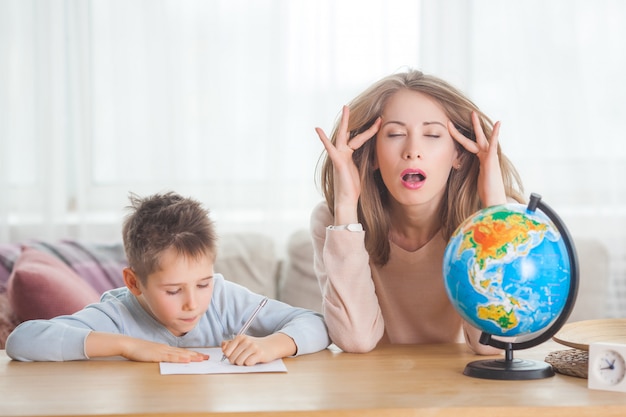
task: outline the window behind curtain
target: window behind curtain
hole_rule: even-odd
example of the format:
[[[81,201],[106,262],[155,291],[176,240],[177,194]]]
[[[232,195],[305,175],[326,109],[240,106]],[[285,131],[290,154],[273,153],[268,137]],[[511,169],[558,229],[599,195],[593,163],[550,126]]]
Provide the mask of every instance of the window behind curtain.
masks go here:
[[[419,2],[406,0],[382,1],[294,1],[258,0],[188,1],[122,0],[118,1],[9,1],[0,13],[3,24],[2,41],[10,50],[15,71],[5,84],[13,89],[0,103],[20,116],[3,129],[11,145],[1,145],[14,156],[4,188],[12,197],[3,213],[12,226],[2,238],[14,241],[32,232],[52,237],[73,234],[88,237],[103,234],[115,239],[130,190],[142,194],[172,189],[205,201],[222,229],[270,232],[282,240],[297,228],[307,228],[311,208],[322,198],[313,181],[316,164],[323,148],[313,128],[319,125],[330,132],[342,105],[375,80],[404,66],[417,67],[419,52]]]
[[[142,194],[171,189],[200,199],[211,209],[222,231],[246,230],[270,233],[283,242],[294,229],[307,227],[310,210],[322,198],[314,184],[315,165],[322,148],[313,128],[319,126],[330,132],[342,106],[378,78],[409,66],[439,75],[463,90],[494,119],[502,121],[500,144],[521,172],[528,192],[537,192],[564,218],[574,235],[598,238],[610,248],[612,257],[611,312],[623,315],[626,277],[626,152],[621,125],[626,118],[626,54],[622,45],[626,35],[626,2],[618,0],[529,0],[522,2],[491,0],[313,0],[110,0],[2,0],[0,8],[0,241],[66,237],[119,239],[119,227],[130,190]]]

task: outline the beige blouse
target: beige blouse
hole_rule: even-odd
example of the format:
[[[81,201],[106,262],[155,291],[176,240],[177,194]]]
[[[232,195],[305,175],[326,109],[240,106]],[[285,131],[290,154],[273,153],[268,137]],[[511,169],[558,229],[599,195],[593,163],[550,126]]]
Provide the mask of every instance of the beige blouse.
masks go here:
[[[463,342],[463,329],[467,331],[466,340],[471,348],[478,353],[496,353],[495,349],[477,343],[480,332],[465,323],[450,302],[445,291],[442,264],[446,243],[441,235],[436,235],[432,240],[417,251],[408,252],[392,243],[389,262],[382,267],[371,264],[364,243],[365,231],[330,230],[326,227],[333,224],[333,218],[326,204],[321,202],[312,212],[311,227],[314,250],[314,268],[323,294],[323,311],[332,341],[346,352],[368,352],[381,343],[408,344]]]

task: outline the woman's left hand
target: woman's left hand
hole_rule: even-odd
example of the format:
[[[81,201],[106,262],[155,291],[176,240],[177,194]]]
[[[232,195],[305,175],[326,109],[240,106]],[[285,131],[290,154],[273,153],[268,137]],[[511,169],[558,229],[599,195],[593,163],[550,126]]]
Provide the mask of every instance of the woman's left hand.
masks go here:
[[[477,112],[472,112],[472,122],[476,138],[476,143],[459,132],[451,121],[448,122],[448,129],[452,137],[464,147],[468,151],[474,154],[478,157],[480,163],[480,167],[478,179],[478,187],[479,197],[484,207],[487,207],[506,203],[507,199],[499,161],[498,150],[498,138],[500,126],[500,122],[496,122],[493,127],[491,138],[487,139],[481,126]]]

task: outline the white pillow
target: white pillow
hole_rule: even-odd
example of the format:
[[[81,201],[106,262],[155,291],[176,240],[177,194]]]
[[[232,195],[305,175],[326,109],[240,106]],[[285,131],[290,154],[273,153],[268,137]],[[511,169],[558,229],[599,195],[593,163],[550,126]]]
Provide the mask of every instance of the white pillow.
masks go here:
[[[313,247],[309,231],[307,230],[299,230],[292,234],[287,243],[287,258],[283,264],[279,284],[279,298],[283,301],[293,306],[307,308],[318,312],[322,312],[322,299],[320,287],[314,272],[313,265]]]
[[[270,237],[256,233],[231,233],[220,236],[218,243],[217,257],[215,262],[214,271],[223,275],[225,279],[242,285],[254,292],[272,298],[277,298],[278,260],[275,254],[275,244]]]

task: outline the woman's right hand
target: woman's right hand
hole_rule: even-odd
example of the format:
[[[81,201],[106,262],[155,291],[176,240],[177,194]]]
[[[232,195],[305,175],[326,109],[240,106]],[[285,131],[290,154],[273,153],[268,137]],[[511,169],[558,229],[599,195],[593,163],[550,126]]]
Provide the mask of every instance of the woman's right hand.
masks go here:
[[[356,209],[361,191],[360,176],[352,157],[353,153],[376,134],[380,128],[381,120],[380,116],[371,127],[352,138],[348,130],[349,120],[349,106],[343,106],[342,115],[336,135],[336,141],[334,145],[321,128],[315,129],[326,150],[333,165],[335,207],[334,212],[336,224],[345,224],[357,222]]]

